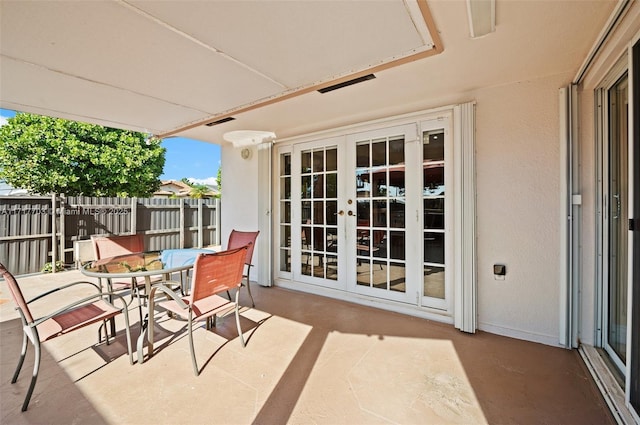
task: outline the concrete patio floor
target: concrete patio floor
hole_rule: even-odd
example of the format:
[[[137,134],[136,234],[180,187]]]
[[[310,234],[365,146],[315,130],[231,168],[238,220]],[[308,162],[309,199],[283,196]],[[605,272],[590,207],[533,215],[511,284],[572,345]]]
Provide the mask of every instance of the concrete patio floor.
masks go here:
[[[33,361],[32,346],[17,384],[9,384],[21,349],[21,327],[4,281],[0,281],[0,423],[5,424],[452,424],[604,424],[615,423],[577,351],[571,351],[480,332],[472,335],[456,331],[452,326],[325,298],[276,288],[252,287],[257,308],[243,308],[242,327],[248,342],[244,349],[240,344],[232,315],[223,319],[214,332],[199,328],[194,335],[201,375],[195,378],[191,365],[185,323],[161,315],[154,354],[142,364],[129,364],[120,320],[117,339],[111,345],[97,344],[97,324],[45,343],[40,375],[28,412],[19,411],[29,383]],[[85,279],[77,270],[50,275],[40,275],[18,278],[27,299],[61,283]],[[139,315],[134,307],[130,312],[134,342],[139,332]],[[240,302],[250,305],[244,290]]]

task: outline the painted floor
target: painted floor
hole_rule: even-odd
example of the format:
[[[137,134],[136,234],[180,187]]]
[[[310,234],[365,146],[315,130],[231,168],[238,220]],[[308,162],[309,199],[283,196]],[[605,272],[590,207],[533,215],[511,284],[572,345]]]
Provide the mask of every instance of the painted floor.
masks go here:
[[[156,332],[155,354],[142,364],[129,365],[121,320],[117,322],[119,333],[112,345],[97,344],[97,325],[46,342],[40,375],[28,412],[19,411],[30,379],[34,349],[30,351],[17,384],[10,384],[21,345],[21,328],[4,281],[0,284],[0,424],[476,424],[613,424],[613,419],[577,352],[480,332],[472,335],[455,330],[452,326],[331,299],[281,289],[252,286],[257,307],[242,309],[242,327],[248,346],[242,348],[232,316],[222,318],[212,332],[200,327],[195,333],[195,343],[201,375],[196,378],[192,370],[185,323],[161,315]],[[78,271],[18,278],[27,299],[61,283],[85,279]],[[138,311],[131,309],[133,339],[139,334]],[[54,302],[42,304],[40,312],[53,307]],[[240,302],[249,306],[245,291]]]

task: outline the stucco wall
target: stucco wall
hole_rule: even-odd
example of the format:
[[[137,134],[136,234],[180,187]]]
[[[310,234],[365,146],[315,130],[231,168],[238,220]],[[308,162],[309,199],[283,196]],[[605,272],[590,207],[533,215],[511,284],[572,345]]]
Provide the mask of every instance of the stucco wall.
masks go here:
[[[252,148],[252,156],[248,159],[243,159],[240,154],[241,150],[229,144],[223,144],[221,151],[222,174],[221,203],[221,223],[222,233],[221,238],[223,247],[226,247],[226,242],[232,229],[247,231],[253,231],[258,230],[258,164],[256,148]],[[259,248],[257,243],[253,257],[253,263],[255,267],[250,273],[253,282],[259,274],[259,268],[257,260],[259,256]]]
[[[567,74],[554,76],[497,87],[477,91],[476,128],[478,288],[479,328],[492,332],[557,345],[559,333],[559,234],[560,168],[558,90],[569,82],[572,76]],[[505,280],[494,280],[492,264],[506,264],[507,272]]]
[[[560,179],[558,89],[571,82],[572,75],[566,74],[479,90],[465,99],[476,98],[476,127],[478,288],[479,329],[553,345],[558,345],[559,321],[559,224]],[[255,152],[250,160],[242,160],[238,150],[226,145],[222,150],[223,160],[222,207],[223,241],[231,228],[258,228],[257,200],[258,190],[257,162]],[[506,280],[494,280],[492,265],[497,263],[507,265]]]

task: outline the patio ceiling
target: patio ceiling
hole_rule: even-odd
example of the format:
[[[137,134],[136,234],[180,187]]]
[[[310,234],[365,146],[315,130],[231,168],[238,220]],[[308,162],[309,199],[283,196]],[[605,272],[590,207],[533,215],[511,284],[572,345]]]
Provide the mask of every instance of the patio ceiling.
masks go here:
[[[164,135],[178,135],[223,144],[222,134],[235,129],[271,130],[281,138],[398,113],[472,99],[475,90],[555,74],[576,72],[614,7],[616,0],[573,1],[497,1],[497,31],[479,39],[470,38],[465,1],[430,0],[342,1],[124,1],[44,2],[7,0],[0,2],[0,107]],[[315,90],[373,72],[378,78],[322,95]],[[204,125],[227,116],[236,120],[213,126]]]

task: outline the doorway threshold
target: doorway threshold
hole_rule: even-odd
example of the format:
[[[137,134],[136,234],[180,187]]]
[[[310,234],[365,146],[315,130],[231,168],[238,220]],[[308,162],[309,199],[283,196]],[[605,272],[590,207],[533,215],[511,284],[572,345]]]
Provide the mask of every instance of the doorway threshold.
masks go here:
[[[595,347],[589,345],[581,344],[578,350],[610,410],[618,424],[629,425],[635,425],[636,421],[625,403],[625,395],[623,390],[615,377]]]

